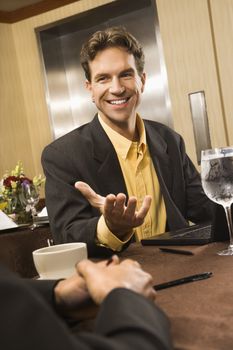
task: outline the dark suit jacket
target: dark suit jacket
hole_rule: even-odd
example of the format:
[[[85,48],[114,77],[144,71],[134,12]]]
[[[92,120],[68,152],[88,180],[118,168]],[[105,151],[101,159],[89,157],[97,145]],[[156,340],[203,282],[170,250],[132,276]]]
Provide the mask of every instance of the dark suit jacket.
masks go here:
[[[86,124],[58,139],[45,148],[42,155],[42,163],[46,177],[46,203],[49,215],[52,232],[56,243],[76,241],[87,242],[89,255],[104,254],[104,248],[98,248],[95,243],[96,228],[99,217],[99,211],[92,207],[74,187],[74,183],[79,180],[86,182],[98,193],[104,196],[110,193],[116,194],[120,192],[127,194],[126,186],[116,153],[108,137],[99,122],[96,116],[91,123]],[[182,137],[166,126],[156,122],[144,120],[146,135],[151,157],[158,176],[159,181],[165,202],[167,215],[167,226],[170,230],[181,228],[187,225],[187,220],[198,222],[210,219],[212,204],[205,195],[201,187],[200,177],[193,164],[185,152],[184,143]]]
[[[7,270],[0,266],[0,317],[1,321],[0,334],[0,342],[2,350],[49,350],[53,349],[60,350],[120,349],[131,350],[151,349],[156,350],[168,350],[172,348],[169,333],[169,325],[167,319],[161,310],[138,294],[125,289],[116,289],[111,292],[102,304],[98,313],[93,333],[81,332],[76,335],[72,334],[66,323],[60,318],[54,309],[52,299],[54,282],[48,281],[32,281],[20,279],[12,274]]]

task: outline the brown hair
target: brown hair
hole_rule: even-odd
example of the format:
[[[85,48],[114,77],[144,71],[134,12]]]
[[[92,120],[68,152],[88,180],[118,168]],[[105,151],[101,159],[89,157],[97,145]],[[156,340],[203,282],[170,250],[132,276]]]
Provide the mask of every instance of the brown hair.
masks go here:
[[[85,73],[85,77],[89,82],[91,79],[91,75],[89,66],[89,62],[94,60],[98,52],[110,47],[120,47],[125,48],[128,52],[134,56],[137,70],[138,74],[141,75],[144,69],[144,55],[142,47],[135,37],[131,34],[123,27],[112,27],[107,29],[95,32],[82,47],[80,55],[80,61]]]

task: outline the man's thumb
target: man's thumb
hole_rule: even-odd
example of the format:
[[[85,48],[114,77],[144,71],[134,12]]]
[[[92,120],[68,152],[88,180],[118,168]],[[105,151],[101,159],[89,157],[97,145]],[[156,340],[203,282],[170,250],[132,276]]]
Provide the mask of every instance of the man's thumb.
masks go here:
[[[91,274],[95,273],[97,267],[96,264],[87,259],[83,260],[76,265],[76,269],[79,274],[85,278],[89,276]]]

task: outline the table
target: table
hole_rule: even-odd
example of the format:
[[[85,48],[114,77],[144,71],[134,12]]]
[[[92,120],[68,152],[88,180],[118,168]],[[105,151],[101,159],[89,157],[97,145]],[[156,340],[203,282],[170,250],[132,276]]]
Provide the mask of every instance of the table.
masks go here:
[[[213,277],[207,279],[162,290],[157,293],[157,303],[167,314],[171,322],[171,328],[175,349],[196,350],[228,350],[233,348],[233,257],[218,256],[216,252],[226,247],[227,243],[214,243],[197,248],[194,255],[184,255],[161,252],[157,246],[143,246],[139,243],[132,243],[125,251],[120,254],[120,258],[131,258],[137,260],[141,266],[153,276],[154,284],[158,284],[185,276],[209,271],[213,272]],[[23,277],[31,278],[37,275],[32,258],[32,251],[47,245],[47,239],[51,239],[51,234],[49,226],[44,226],[32,231],[28,228],[13,230],[7,233],[0,233],[0,261]]]
[[[138,243],[133,244],[125,251],[120,256],[124,258],[132,258],[138,261],[144,269],[150,273],[153,277],[154,283],[157,284],[189,275],[210,271],[213,272],[213,277],[205,280],[190,283],[162,290],[157,293],[157,303],[165,312],[171,320],[171,330],[174,342],[175,349],[210,350],[228,350],[233,348],[233,257],[222,256],[218,256],[216,252],[226,247],[227,243],[220,242],[203,246],[193,255],[186,255],[166,253],[159,250],[159,248],[154,246],[142,246]]]
[[[45,225],[37,228],[32,231],[29,227],[11,229],[11,230],[0,231],[0,261],[11,270],[17,273],[22,277],[27,278],[31,278],[37,275],[33,261],[32,255],[32,251],[38,249],[42,247],[47,246],[47,240],[52,238],[50,230],[49,225]]]

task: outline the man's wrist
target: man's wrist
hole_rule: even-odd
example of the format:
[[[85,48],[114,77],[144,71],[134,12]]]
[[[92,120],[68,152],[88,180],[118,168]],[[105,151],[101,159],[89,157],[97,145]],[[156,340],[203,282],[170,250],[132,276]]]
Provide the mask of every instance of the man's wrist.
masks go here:
[[[96,243],[99,245],[112,249],[112,250],[117,252],[121,251],[124,245],[128,243],[129,239],[130,240],[134,233],[134,231],[130,232],[127,239],[125,240],[121,240],[120,238],[110,231],[106,224],[104,216],[102,215],[99,219],[97,226]]]
[[[128,240],[133,233],[133,229],[124,230],[122,231],[114,229],[111,225],[109,221],[105,218],[104,217],[106,225],[111,232],[113,234],[121,240],[124,241],[128,241]]]

